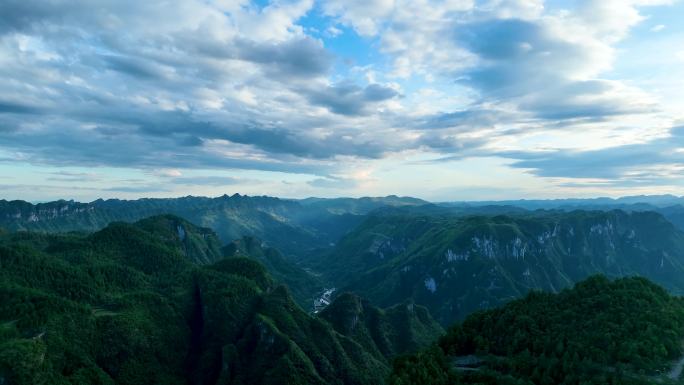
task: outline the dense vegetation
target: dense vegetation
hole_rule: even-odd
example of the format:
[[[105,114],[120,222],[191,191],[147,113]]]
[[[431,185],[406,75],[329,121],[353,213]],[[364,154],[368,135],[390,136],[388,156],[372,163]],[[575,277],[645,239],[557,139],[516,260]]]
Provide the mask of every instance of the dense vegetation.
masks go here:
[[[284,284],[289,288],[294,298],[306,311],[313,307],[314,296],[323,290],[323,284],[319,278],[301,268],[283,256],[277,249],[266,246],[259,240],[253,237],[246,237],[231,242],[222,249],[224,256],[229,257],[240,256],[253,259],[264,265],[270,274],[275,280]]]
[[[684,293],[684,234],[657,213],[634,211],[528,211],[508,206],[444,208],[405,198],[283,201],[270,197],[234,197],[125,201],[98,201],[88,204],[61,201],[38,205],[0,201],[0,247],[0,384],[381,384],[388,380],[392,359],[430,344],[444,332],[432,316],[445,326],[469,316],[426,350],[396,359],[390,384],[620,384],[669,383],[665,372],[674,358],[680,356],[684,330],[684,303],[643,278],[617,279],[595,277],[567,289],[597,272],[612,278],[637,275],[650,279],[674,293]],[[313,294],[333,285],[343,293],[316,316],[308,315]],[[224,247],[214,231],[169,214],[138,220],[140,215],[166,210],[187,213],[226,236],[240,236]],[[274,244],[301,255],[281,254]],[[59,230],[78,230],[71,233],[52,233]]]
[[[638,275],[646,277],[676,293],[684,293],[684,234],[657,213],[612,211],[539,212],[523,214],[487,216],[458,216],[440,213],[424,214],[424,210],[403,210],[394,209],[372,214],[359,226],[342,239],[330,253],[322,258],[316,268],[324,274],[324,278],[345,290],[355,292],[384,308],[408,300],[427,307],[435,318],[444,325],[449,325],[475,311],[500,305],[535,289],[556,292],[594,274],[604,274],[611,277]]]
[[[88,203],[81,203],[63,200],[37,204],[33,204],[23,201],[12,201],[0,200],[0,226],[10,230],[27,230],[48,232],[83,231],[96,231],[115,221],[133,222],[150,216],[170,213],[187,219],[194,223],[213,229],[224,243],[246,236],[253,236],[263,240],[288,255],[300,256],[313,249],[327,247],[352,228],[371,210],[380,207],[424,204],[428,203],[417,199],[396,197],[353,199],[315,199],[298,201],[262,196],[251,197],[237,194],[212,198],[191,196],[171,199],[107,200],[98,200]]]
[[[375,353],[379,350],[339,333],[324,319],[311,317],[296,304],[285,287],[277,284],[260,263],[241,256],[221,258],[215,233],[175,217],[166,215],[147,219],[134,224],[116,223],[90,235],[76,233],[56,235],[20,232],[3,234],[0,238],[0,384],[375,384],[383,382],[391,369],[387,357]],[[423,313],[409,324],[435,324]],[[402,347],[392,347],[391,352],[405,352]],[[392,328],[392,319],[383,322]],[[430,330],[428,325],[417,330]]]
[[[320,317],[328,321],[336,331],[361,343],[366,349],[377,357],[393,357],[399,354],[413,351],[430,344],[443,334],[443,330],[440,325],[433,320],[426,308],[410,303],[399,304],[386,309],[380,309],[372,305],[368,301],[350,293],[344,293],[336,298],[334,302],[320,313]]]
[[[433,347],[411,356],[396,359],[390,385],[471,384],[537,384],[541,385],[564,384],[634,384],[661,383],[669,381],[665,373],[674,359],[681,355],[684,336],[684,300],[669,295],[661,288],[642,278],[622,278],[612,282],[604,277],[596,276],[558,294],[535,292],[500,308],[476,313],[470,316],[461,324],[454,325]]]

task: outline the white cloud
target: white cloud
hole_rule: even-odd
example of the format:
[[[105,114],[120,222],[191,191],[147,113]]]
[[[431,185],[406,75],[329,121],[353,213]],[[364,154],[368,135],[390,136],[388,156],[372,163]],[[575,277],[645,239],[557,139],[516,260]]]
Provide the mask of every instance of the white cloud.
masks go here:
[[[636,124],[625,117],[640,114],[656,114],[657,98],[628,80],[610,76],[616,59],[616,48],[644,18],[642,7],[669,3],[665,1],[614,0],[577,2],[577,7],[560,11],[546,8],[542,0],[333,0],[322,2],[320,9],[334,20],[324,32],[302,28],[301,19],[318,15],[313,0],[275,1],[261,7],[244,0],[179,0],[171,7],[164,1],[105,0],[94,7],[89,1],[53,2],[26,0],[0,3],[0,102],[1,151],[21,154],[23,161],[38,164],[131,167],[169,173],[168,177],[181,177],[179,169],[228,168],[311,174],[320,186],[364,185],[347,171],[354,161],[373,163],[392,155],[429,153],[452,159],[492,154],[502,148],[534,149],[537,143],[525,143],[526,134],[542,132],[558,142],[564,139],[558,132],[579,132],[590,142],[610,131],[624,140],[624,130],[635,131]],[[344,31],[351,40],[355,31],[372,52],[373,62],[349,69],[327,44]],[[643,118],[638,124],[653,125],[654,119]],[[684,52],[674,54],[684,62]]]

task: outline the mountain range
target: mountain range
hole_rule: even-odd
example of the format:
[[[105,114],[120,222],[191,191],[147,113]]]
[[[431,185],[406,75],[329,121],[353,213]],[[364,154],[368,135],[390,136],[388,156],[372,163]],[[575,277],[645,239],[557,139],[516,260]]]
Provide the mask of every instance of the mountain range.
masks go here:
[[[423,215],[400,209],[394,209],[370,215],[361,225],[341,239],[329,253],[318,260],[316,266],[327,280],[343,290],[353,291],[382,306],[388,306],[408,298],[429,308],[432,315],[445,326],[477,310],[493,307],[522,296],[534,289],[556,292],[594,274],[603,274],[613,277],[640,275],[659,283],[675,293],[684,293],[684,234],[659,214],[652,212],[597,211],[551,212],[538,211],[520,215],[473,216]]]
[[[472,202],[435,204],[408,197],[310,199],[298,200],[234,195],[215,198],[191,197],[171,199],[112,200],[87,203],[60,201],[36,204],[19,201],[0,201],[0,384],[370,384],[453,383],[552,384],[669,382],[673,377],[659,375],[680,352],[683,325],[680,295],[684,292],[684,233],[672,219],[679,206],[677,197],[640,197],[618,200]],[[590,326],[607,333],[601,355],[582,353],[603,336],[561,333]],[[627,337],[613,323],[634,318]],[[572,346],[578,357],[558,353]],[[582,297],[598,306],[589,313]],[[524,367],[524,362],[536,363],[537,371]],[[616,348],[616,338],[630,343]],[[575,367],[582,375],[567,376]]]
[[[390,371],[390,358],[427,343],[441,334],[442,330],[425,309],[412,304],[383,311],[366,303],[360,310],[353,301],[334,302],[333,310],[368,321],[346,328],[348,320],[340,316],[333,325],[323,317],[311,317],[295,303],[286,287],[278,284],[259,262],[241,255],[222,256],[215,233],[174,216],[166,215],[148,218],[132,224],[117,222],[89,235],[18,232],[2,235],[0,246],[0,383],[21,384],[356,384],[381,384]],[[371,334],[377,338],[368,340],[363,337]]]

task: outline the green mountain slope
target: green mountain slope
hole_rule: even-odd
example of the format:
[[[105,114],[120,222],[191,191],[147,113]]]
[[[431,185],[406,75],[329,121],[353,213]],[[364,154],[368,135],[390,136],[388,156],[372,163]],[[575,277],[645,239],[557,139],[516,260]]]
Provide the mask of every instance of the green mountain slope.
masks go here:
[[[440,325],[433,320],[426,308],[410,303],[400,304],[383,310],[373,306],[368,301],[350,293],[343,293],[319,314],[320,318],[327,320],[334,328],[338,332],[359,342],[376,357],[393,357],[428,345],[442,335],[443,331]]]
[[[253,259],[264,265],[267,270],[276,281],[286,285],[291,292],[294,299],[306,310],[312,309],[315,294],[323,290],[323,284],[319,278],[301,268],[287,259],[277,250],[273,248],[265,246],[261,241],[253,237],[244,237],[228,244],[222,250],[223,255],[227,257],[237,257],[241,256]]]
[[[391,369],[387,357],[375,353],[380,350],[335,331],[327,320],[310,316],[298,306],[283,286],[278,286],[260,263],[245,257],[222,258],[218,253],[216,236],[209,230],[195,226],[177,217],[165,215],[151,218],[132,224],[118,222],[90,235],[78,234],[7,233],[0,237],[0,384],[382,384]],[[435,323],[427,317],[425,325]]]
[[[246,236],[254,236],[285,253],[288,258],[292,254],[299,256],[316,249],[328,247],[360,222],[365,214],[376,208],[391,206],[419,205],[428,203],[412,198],[401,198],[393,196],[378,198],[307,199],[298,201],[262,196],[249,197],[236,194],[212,198],[191,196],[171,199],[101,200],[85,203],[64,200],[35,204],[22,201],[12,201],[0,200],[0,226],[8,230],[27,230],[47,232],[86,231],[96,231],[115,221],[133,222],[151,216],[163,214],[173,214],[187,219],[202,226],[213,229],[224,243]]]
[[[215,198],[191,197],[168,199],[143,199],[130,201],[118,200],[99,200],[89,203],[79,203],[71,201],[58,201],[33,205],[26,202],[0,200],[0,226],[10,230],[27,230],[47,232],[84,231],[96,231],[115,221],[133,222],[153,215],[173,214],[214,230],[224,243],[246,236],[255,236],[288,254],[300,254],[312,249],[327,247],[360,221],[360,216],[345,213],[335,214],[323,208],[307,207],[295,201],[268,197],[252,197],[236,195]]]
[[[611,276],[639,275],[647,277],[677,293],[684,292],[684,235],[658,214],[646,212],[538,212],[524,215],[459,217],[451,215],[426,216],[393,212],[385,214],[372,215],[361,225],[341,240],[333,252],[323,258],[317,268],[324,272],[324,277],[345,290],[354,291],[383,307],[409,300],[427,307],[435,318],[445,325],[460,319],[476,310],[488,308],[522,296],[533,288],[556,292],[592,274],[602,273]]]
[[[402,385],[467,384],[532,384],[537,385],[622,384],[626,385],[676,383],[675,373],[670,372],[673,362],[681,357],[684,334],[684,300],[667,295],[665,290],[642,278],[623,278],[612,282],[598,275],[578,284],[572,289],[563,291],[558,294],[534,293],[499,308],[473,314],[462,323],[456,325],[433,347],[415,355],[403,357],[395,362],[390,384]]]

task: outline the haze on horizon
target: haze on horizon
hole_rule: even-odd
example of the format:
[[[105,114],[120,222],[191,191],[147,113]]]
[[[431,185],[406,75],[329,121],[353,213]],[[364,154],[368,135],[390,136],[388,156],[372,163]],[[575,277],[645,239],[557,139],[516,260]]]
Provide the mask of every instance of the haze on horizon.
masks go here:
[[[681,195],[684,184],[684,2],[675,0],[376,0],[283,1],[179,0],[173,8],[163,1],[101,0],[5,0],[0,3],[0,186],[3,198],[30,200],[160,197],[233,194],[270,195],[292,198],[401,195],[436,201],[554,198],[667,194]]]

